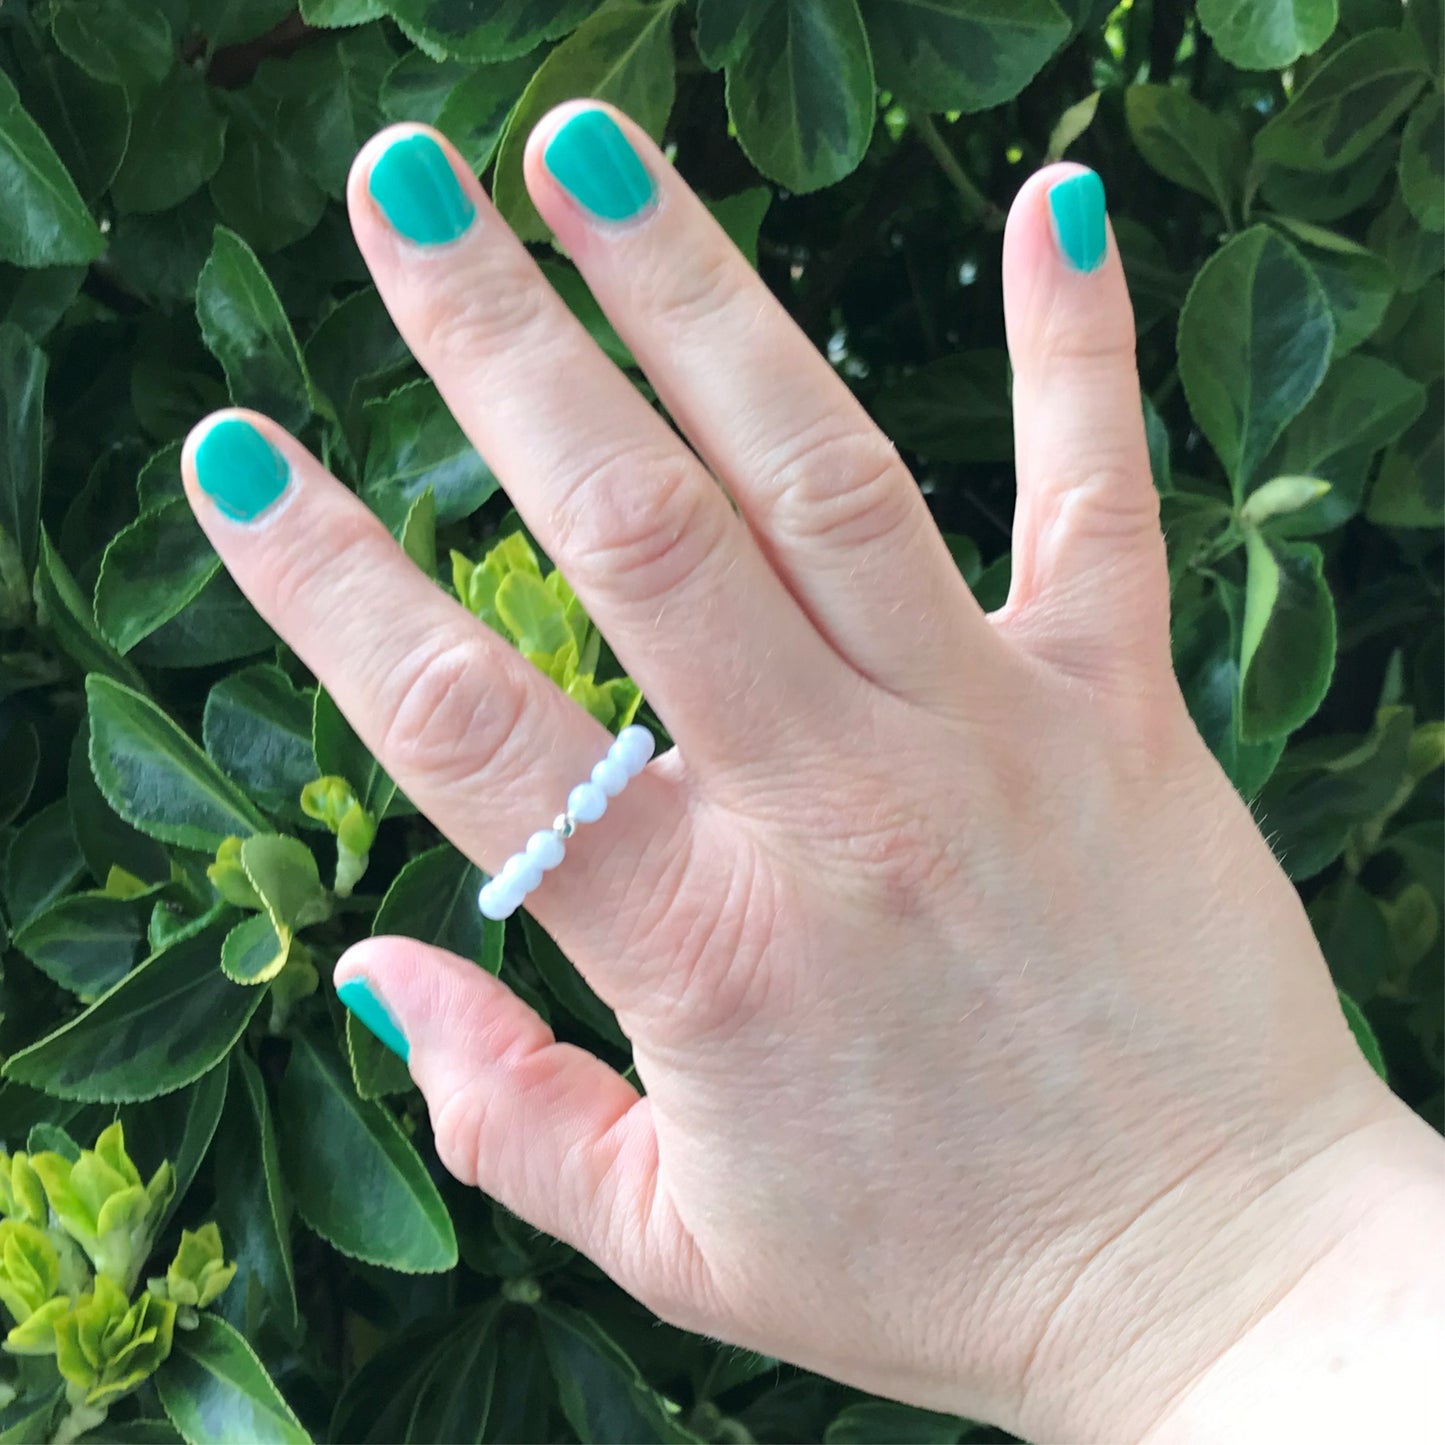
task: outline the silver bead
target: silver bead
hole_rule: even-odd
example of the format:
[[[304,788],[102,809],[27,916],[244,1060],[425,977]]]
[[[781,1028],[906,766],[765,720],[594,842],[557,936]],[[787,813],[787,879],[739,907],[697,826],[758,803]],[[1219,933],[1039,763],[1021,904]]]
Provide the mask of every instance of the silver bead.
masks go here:
[[[557,815],[552,824],[552,831],[565,841],[571,838],[576,830],[576,821],[567,811]]]

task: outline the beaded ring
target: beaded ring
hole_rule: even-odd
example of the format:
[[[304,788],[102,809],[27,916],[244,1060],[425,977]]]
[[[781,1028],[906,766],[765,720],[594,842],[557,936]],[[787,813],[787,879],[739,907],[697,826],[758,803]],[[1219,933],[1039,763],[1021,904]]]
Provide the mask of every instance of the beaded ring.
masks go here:
[[[595,822],[604,815],[610,799],[618,796],[632,779],[641,773],[654,753],[655,741],[649,730],[639,725],[630,725],[619,732],[604,758],[593,767],[589,780],[571,789],[565,811],[557,816],[550,827],[533,834],[522,851],[511,856],[500,871],[479,890],[478,905],[483,916],[492,921],[503,921],[519,908],[526,896],[540,884],[544,873],[560,865],[565,855],[567,841],[574,835],[577,824]]]

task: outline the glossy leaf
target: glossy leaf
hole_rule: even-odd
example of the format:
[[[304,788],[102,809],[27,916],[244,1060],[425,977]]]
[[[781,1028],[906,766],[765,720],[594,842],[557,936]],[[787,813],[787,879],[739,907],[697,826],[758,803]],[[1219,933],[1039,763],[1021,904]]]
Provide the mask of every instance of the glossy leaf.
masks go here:
[[[32,813],[10,838],[4,857],[5,865],[3,872],[5,911],[12,929],[19,932],[65,893],[83,869],[83,860],[72,831],[69,814],[63,802],[56,801]]]
[[[105,0],[68,0],[55,8],[52,29],[57,45],[78,65],[97,80],[113,83],[134,92],[165,79],[176,59],[175,41],[165,13],[157,6],[134,0],[120,6]]]
[[[1319,48],[1331,36],[1338,19],[1337,0],[1198,0],[1198,20],[1223,58],[1244,69],[1255,70],[1284,67]]]
[[[301,789],[318,774],[310,737],[315,695],[308,689],[296,688],[279,666],[259,664],[231,673],[212,688],[206,699],[202,732],[206,752],[221,770],[267,811],[280,816],[298,818]]]
[[[192,195],[214,175],[223,159],[226,122],[200,74],[189,66],[177,66],[162,84],[141,94],[132,115],[130,143],[114,182],[112,195],[123,211],[148,213],[168,210]]]
[[[251,802],[153,702],[119,684],[93,673],[86,682],[91,734],[90,756],[95,778],[108,803],[123,819],[152,837],[212,853],[227,836],[267,831],[267,822]]]
[[[1386,452],[1368,497],[1365,512],[1371,522],[1384,527],[1436,529],[1445,524],[1445,448],[1442,444],[1442,386],[1437,382],[1429,392],[1424,410],[1400,440]]]
[[[177,1331],[171,1356],[154,1377],[165,1412],[189,1445],[251,1445],[260,1440],[282,1445],[310,1445],[310,1438],[245,1339],[223,1320],[208,1312],[201,1314],[195,1329]]]
[[[1129,132],[1142,157],[1161,175],[1215,203],[1227,221],[1238,212],[1248,162],[1248,147],[1242,131],[1231,117],[1218,115],[1182,89],[1159,84],[1131,85],[1125,96]]]
[[[1382,1052],[1376,1035],[1358,1004],[1341,990],[1339,996],[1341,1007],[1352,1034],[1370,1065],[1381,1078],[1388,1081],[1388,1076]]]
[[[408,1274],[449,1270],[457,1261],[456,1237],[447,1210],[417,1153],[392,1116],[382,1106],[356,1097],[348,1072],[331,1051],[297,1039],[280,1094],[281,1153],[286,1180],[302,1219],[345,1255]],[[346,1189],[335,1187],[340,1178],[348,1181]]]
[[[386,9],[415,41],[434,56],[449,56],[468,61],[497,61],[527,53],[545,41],[565,35],[598,6],[599,0],[479,0],[459,5],[452,0],[383,0]]]
[[[96,1102],[129,1102],[147,1099],[187,1085],[218,1064],[230,1050],[261,1001],[262,991],[243,988],[224,978],[217,965],[225,923],[216,921],[190,932],[140,965],[76,1018],[34,1044],[11,1055],[4,1067],[5,1076],[62,1098]]]
[[[229,116],[222,162],[209,181],[209,192],[221,222],[257,252],[277,251],[305,237],[316,227],[326,206],[326,193],[303,167],[270,105],[264,108],[249,96],[232,96],[226,104]]]
[[[674,56],[671,35],[677,0],[648,5],[636,0],[611,0],[565,39],[538,67],[516,103],[499,144],[492,194],[495,204],[514,231],[524,240],[544,240],[549,233],[532,203],[523,178],[523,155],[530,132],[548,111],[565,100],[585,95],[613,103],[656,139],[660,137],[672,108],[675,87]]]
[[[1069,19],[1052,0],[880,0],[859,0],[880,85],[905,104],[936,111],[952,110],[977,111],[997,106],[1018,94],[1071,33]]]
[[[145,934],[140,911],[135,902],[86,891],[59,898],[15,931],[13,945],[49,978],[83,999],[94,999],[125,976],[138,958]]]
[[[500,142],[513,108],[523,93],[536,68],[531,57],[520,57],[469,70],[447,94],[436,114],[434,123],[456,146],[473,170],[480,173],[490,164]]]
[[[1178,367],[1192,414],[1215,450],[1238,496],[1252,483],[1259,465],[1285,426],[1300,411],[1321,382],[1330,361],[1335,329],[1322,287],[1296,251],[1273,232],[1258,225],[1228,241],[1200,270],[1181,313],[1178,332]]]
[[[121,1110],[128,1151],[146,1178],[169,1161],[175,1178],[175,1192],[161,1219],[158,1232],[162,1231],[183,1201],[212,1145],[227,1095],[228,1067],[223,1061],[187,1088]]]
[[[1431,91],[1413,110],[1401,138],[1399,168],[1400,191],[1406,205],[1423,228],[1435,232],[1445,231],[1445,100],[1438,91]]]

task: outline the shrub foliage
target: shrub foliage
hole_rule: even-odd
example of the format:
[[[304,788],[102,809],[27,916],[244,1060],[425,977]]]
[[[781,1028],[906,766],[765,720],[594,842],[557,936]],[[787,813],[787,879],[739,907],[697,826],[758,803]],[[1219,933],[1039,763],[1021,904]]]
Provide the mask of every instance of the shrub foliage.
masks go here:
[[[229,399],[263,409],[304,438],[395,532],[417,564],[615,727],[640,701],[399,342],[351,241],[340,199],[352,154],[386,120],[427,120],[454,138],[558,289],[618,365],[639,374],[525,196],[520,155],[531,125],[570,95],[605,96],[647,126],[908,456],[967,578],[990,607],[1007,592],[1013,449],[999,279],[1002,213],[1023,177],[1048,157],[1079,158],[1103,174],[1135,302],[1148,434],[1171,554],[1176,666],[1195,721],[1299,885],[1360,1042],[1402,1097],[1439,1125],[1441,1111],[1442,701],[1442,116],[1440,0],[1125,0],[469,0],[35,0],[0,10],[0,943],[4,946],[0,1134],[14,1159],[118,1156],[137,1208],[120,1285],[98,1282],[52,1315],[112,1312],[65,1355],[9,1348],[0,1369],[0,1438],[37,1441],[83,1429],[73,1390],[103,1390],[107,1439],[954,1441],[998,1432],[902,1408],[654,1323],[586,1262],[445,1177],[406,1072],[338,1010],[328,970],[346,944],[374,930],[433,939],[498,973],[567,1036],[625,1067],[627,1040],[550,940],[527,919],[485,924],[472,903],[483,876],[424,821],[222,571],[179,492],[178,441],[201,413]],[[0,1189],[8,1326],[67,1287],[50,1267],[67,1243],[28,1184]],[[148,1203],[114,1123],[175,1194]],[[193,1256],[195,1278],[127,1302],[126,1291]],[[236,1275],[216,1296],[222,1238]]]

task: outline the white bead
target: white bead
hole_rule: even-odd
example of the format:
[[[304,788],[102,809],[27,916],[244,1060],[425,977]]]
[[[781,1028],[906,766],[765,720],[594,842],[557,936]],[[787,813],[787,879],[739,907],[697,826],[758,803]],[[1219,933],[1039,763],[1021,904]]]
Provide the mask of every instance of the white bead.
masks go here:
[[[525,853],[518,853],[509,858],[498,876],[506,888],[516,890],[522,897],[540,885],[543,869]]]
[[[542,830],[533,834],[526,846],[524,856],[534,865],[544,871],[554,868],[562,862],[565,855],[565,845],[561,837],[551,830]]]
[[[645,767],[655,751],[655,740],[647,728],[634,724],[622,729],[611,746],[608,756],[619,762],[626,768],[629,778],[637,776]]]
[[[610,754],[593,767],[591,781],[602,789],[609,798],[615,797],[623,791],[631,777],[624,763]]]
[[[587,782],[574,787],[568,797],[567,810],[578,822],[589,823],[594,822],[601,818],[606,811],[608,800],[606,792],[594,782]]]
[[[509,917],[520,905],[521,899],[515,892],[502,885],[498,878],[493,878],[479,890],[478,901],[479,910],[485,918],[494,921],[502,921]]]

